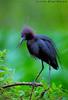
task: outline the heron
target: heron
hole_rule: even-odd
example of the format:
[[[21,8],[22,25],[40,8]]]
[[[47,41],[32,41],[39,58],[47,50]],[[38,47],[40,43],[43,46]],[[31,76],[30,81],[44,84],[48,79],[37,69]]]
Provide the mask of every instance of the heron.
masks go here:
[[[41,60],[42,66],[41,70],[40,71],[36,77],[35,80],[36,81],[42,72],[44,68],[44,63],[45,61],[48,65],[49,63],[49,75],[50,73],[51,67],[52,67],[57,70],[58,68],[57,54],[57,50],[56,49],[53,41],[52,40],[52,39],[45,35],[39,34],[35,34],[31,28],[27,27],[25,27],[21,33],[21,37],[20,46],[25,39],[27,46],[27,47],[30,54],[35,57]],[[50,79],[49,80],[50,82]]]

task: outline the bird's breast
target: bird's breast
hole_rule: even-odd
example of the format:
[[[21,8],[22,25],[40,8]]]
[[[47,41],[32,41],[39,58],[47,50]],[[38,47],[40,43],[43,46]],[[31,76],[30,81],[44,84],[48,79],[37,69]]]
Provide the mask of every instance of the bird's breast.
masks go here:
[[[35,56],[37,56],[39,52],[39,48],[36,41],[34,40],[30,40],[28,41],[27,42],[27,47],[30,53],[31,54]]]

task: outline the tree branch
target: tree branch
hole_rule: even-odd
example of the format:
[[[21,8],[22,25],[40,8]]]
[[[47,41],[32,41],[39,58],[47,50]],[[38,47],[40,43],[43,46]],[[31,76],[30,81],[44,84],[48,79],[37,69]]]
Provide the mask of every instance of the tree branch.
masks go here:
[[[37,87],[41,86],[42,87],[43,86],[42,83],[30,82],[17,82],[19,83],[14,83],[6,85],[5,85],[1,88],[7,88],[11,87],[24,85],[27,86],[32,86]]]

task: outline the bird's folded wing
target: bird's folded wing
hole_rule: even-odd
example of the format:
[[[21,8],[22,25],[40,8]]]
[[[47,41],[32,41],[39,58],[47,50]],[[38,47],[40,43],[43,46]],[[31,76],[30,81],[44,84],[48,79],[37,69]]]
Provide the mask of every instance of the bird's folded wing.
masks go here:
[[[57,55],[56,47],[55,46],[54,42],[48,37],[44,35],[41,35],[37,34],[37,37],[41,39],[42,40],[44,41],[40,43],[42,43],[44,46],[45,47],[41,47],[45,50],[45,53],[46,51],[48,55],[55,58]],[[42,46],[41,44],[40,46]],[[44,43],[43,44],[43,42],[44,42]]]

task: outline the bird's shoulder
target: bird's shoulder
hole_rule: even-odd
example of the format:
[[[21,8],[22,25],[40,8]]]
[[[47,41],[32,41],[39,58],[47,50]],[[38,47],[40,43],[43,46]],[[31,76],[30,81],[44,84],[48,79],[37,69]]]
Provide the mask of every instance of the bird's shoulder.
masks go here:
[[[48,47],[49,48],[54,50],[55,52],[56,50],[56,46],[54,42],[55,41],[51,41],[53,40],[49,37],[41,34],[36,34],[36,36],[37,38],[42,40]]]
[[[39,34],[35,34],[35,37],[39,39],[42,39],[43,41],[47,41],[51,43],[53,42],[52,39],[45,35]]]

